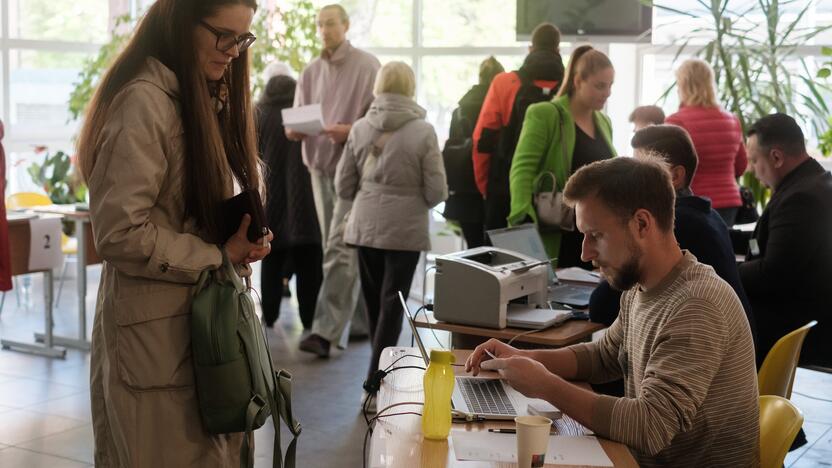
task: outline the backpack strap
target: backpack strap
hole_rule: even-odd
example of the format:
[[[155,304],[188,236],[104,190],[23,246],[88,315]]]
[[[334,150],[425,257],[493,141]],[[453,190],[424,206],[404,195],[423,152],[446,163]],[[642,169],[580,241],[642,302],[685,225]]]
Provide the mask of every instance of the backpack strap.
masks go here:
[[[276,404],[273,408],[276,408],[277,414],[273,414],[273,423],[275,426],[275,443],[279,444],[279,424],[278,417],[283,420],[289,429],[293,437],[287,448],[285,458],[285,468],[295,468],[297,439],[302,430],[300,423],[295,419],[292,412],[291,395],[291,383],[292,377],[290,373],[284,369],[280,369],[273,374],[276,382],[274,399]],[[273,465],[277,468],[279,465]]]

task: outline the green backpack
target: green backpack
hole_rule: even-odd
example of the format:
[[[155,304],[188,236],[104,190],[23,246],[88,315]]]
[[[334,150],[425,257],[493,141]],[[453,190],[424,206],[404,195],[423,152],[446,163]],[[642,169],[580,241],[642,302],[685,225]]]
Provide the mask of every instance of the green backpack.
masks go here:
[[[301,431],[301,425],[292,417],[291,400],[291,375],[285,370],[275,371],[260,321],[255,313],[255,305],[249,291],[223,251],[223,264],[219,269],[203,272],[199,279],[191,307],[192,315],[191,321],[192,347],[198,402],[204,428],[211,434],[245,433],[241,456],[241,468],[253,467],[254,455],[248,443],[253,431],[261,427],[272,414],[275,433],[273,467],[294,468],[297,437]],[[287,449],[285,461],[281,460],[280,427],[278,417],[282,418],[294,437]]]

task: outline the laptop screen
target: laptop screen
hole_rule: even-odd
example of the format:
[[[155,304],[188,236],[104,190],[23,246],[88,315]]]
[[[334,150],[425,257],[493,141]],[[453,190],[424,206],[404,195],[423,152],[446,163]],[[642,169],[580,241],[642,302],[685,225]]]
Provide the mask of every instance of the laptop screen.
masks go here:
[[[429,363],[429,358],[425,348],[422,342],[414,322],[415,318],[411,314],[409,308],[405,299],[401,291],[399,291],[398,295],[412,332],[415,341],[421,354],[423,359],[426,367]]]
[[[544,247],[539,233],[534,224],[524,224],[519,226],[486,231],[494,247],[496,247],[520,253],[542,261],[547,262],[548,266],[550,284],[557,282],[557,278],[548,257]]]

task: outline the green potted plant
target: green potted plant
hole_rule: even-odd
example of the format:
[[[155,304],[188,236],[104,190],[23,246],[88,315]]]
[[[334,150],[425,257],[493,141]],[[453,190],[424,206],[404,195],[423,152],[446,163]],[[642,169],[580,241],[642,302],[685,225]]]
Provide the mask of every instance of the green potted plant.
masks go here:
[[[797,53],[798,47],[809,42],[832,26],[803,26],[804,21],[814,2],[808,1],[796,12],[785,12],[784,6],[794,7],[794,0],[758,0],[754,2],[741,2],[734,0],[697,0],[698,8],[684,11],[672,7],[673,2],[642,0],[645,4],[680,15],[698,19],[709,18],[708,23],[691,31],[679,40],[682,45],[673,61],[677,60],[687,46],[704,36],[711,39],[695,51],[694,55],[706,60],[714,69],[720,100],[728,111],[738,116],[744,133],[756,119],[774,112],[784,112],[810,124],[815,135],[827,135],[831,127],[828,119],[830,112],[822,93],[829,89],[815,80],[806,63]],[[749,172],[742,177],[742,184],[750,188],[758,204],[764,208],[770,192]],[[760,24],[739,21],[752,15],[762,16],[764,29],[760,35]],[[798,62],[803,71],[796,76],[788,67]],[[832,149],[832,135],[828,135],[830,144],[824,148]],[[664,92],[663,98],[672,90],[672,86]]]

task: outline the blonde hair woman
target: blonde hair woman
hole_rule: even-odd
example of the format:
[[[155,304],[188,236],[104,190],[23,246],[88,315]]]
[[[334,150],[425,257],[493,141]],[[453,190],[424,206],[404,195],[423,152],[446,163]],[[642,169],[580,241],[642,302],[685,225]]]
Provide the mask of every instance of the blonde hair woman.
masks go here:
[[[368,371],[368,379],[376,371],[381,351],[386,347],[395,345],[401,331],[403,312],[397,296],[399,290],[407,297],[421,251],[429,250],[429,210],[448,197],[444,167],[433,127],[425,121],[426,111],[414,101],[415,77],[411,68],[403,62],[391,62],[381,67],[376,79],[374,91],[376,97],[365,117],[354,123],[336,170],[336,192],[342,200],[353,203],[344,234],[344,243],[358,247],[359,267],[362,291],[366,303],[373,350]]]
[[[528,108],[512,163],[510,175],[511,210],[508,220],[511,226],[529,222],[537,222],[537,216],[532,202],[533,187],[541,173],[545,171],[551,172],[557,177],[557,191],[562,191],[570,174],[587,164],[617,155],[612,144],[612,130],[610,120],[602,111],[610,94],[615,75],[612,64],[605,54],[588,45],[576,47],[572,53],[563,81],[556,98],[550,102],[534,104]],[[564,267],[577,266],[592,267],[580,259],[582,236],[578,231],[564,231],[556,229],[542,229],[541,234],[548,257],[555,258],[553,265]]]
[[[743,140],[742,130],[738,119],[721,108],[717,100],[717,93],[713,70],[707,62],[699,59],[688,59],[682,63],[676,71],[677,85],[680,104],[679,110],[666,119],[666,123],[680,126],[686,129],[690,135],[699,157],[699,165],[690,187],[694,194],[710,199],[713,206],[729,227],[733,225],[738,209],[742,204],[736,179],[746,170],[747,158]]]

